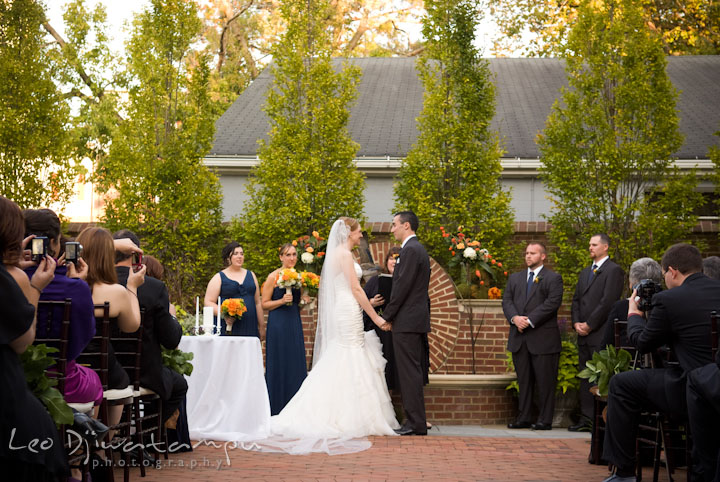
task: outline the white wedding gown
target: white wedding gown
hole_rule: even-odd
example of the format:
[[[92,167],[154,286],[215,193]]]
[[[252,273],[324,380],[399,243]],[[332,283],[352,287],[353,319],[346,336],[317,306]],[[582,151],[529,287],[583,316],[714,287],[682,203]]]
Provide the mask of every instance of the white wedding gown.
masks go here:
[[[325,452],[333,454],[353,452],[369,448],[370,441],[356,439],[371,435],[395,435],[393,428],[399,428],[387,388],[384,372],[386,361],[382,355],[381,342],[374,331],[363,332],[362,310],[353,296],[345,276],[340,274],[335,277],[336,302],[332,309],[334,328],[337,334],[324,350],[322,357],[315,365],[296,394],[279,414],[271,418],[271,439],[285,440],[277,446],[282,450],[291,453]],[[355,270],[359,279],[362,273],[359,265],[355,264]]]

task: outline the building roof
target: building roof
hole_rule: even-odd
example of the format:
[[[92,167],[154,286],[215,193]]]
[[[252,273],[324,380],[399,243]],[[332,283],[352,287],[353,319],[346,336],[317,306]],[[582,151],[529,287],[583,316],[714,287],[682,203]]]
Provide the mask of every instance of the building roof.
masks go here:
[[[417,138],[416,119],[422,110],[423,88],[415,66],[416,58],[358,58],[349,60],[361,68],[363,73],[358,89],[358,98],[351,110],[349,129],[352,138],[360,144],[357,158],[404,157]],[[563,60],[548,58],[488,58],[496,83],[496,114],[493,120],[493,128],[499,131],[505,150],[504,158],[538,159],[539,151],[535,141],[537,135],[544,127],[552,105],[562,86],[567,85]],[[668,58],[668,74],[675,87],[680,91],[678,102],[681,129],[686,141],[675,155],[681,159],[706,159],[709,146],[720,145],[720,139],[712,134],[720,130],[720,56],[681,56]],[[268,121],[263,109],[266,91],[272,81],[270,70],[266,68],[217,121],[214,145],[208,157],[254,157],[257,152],[257,139],[267,139]]]

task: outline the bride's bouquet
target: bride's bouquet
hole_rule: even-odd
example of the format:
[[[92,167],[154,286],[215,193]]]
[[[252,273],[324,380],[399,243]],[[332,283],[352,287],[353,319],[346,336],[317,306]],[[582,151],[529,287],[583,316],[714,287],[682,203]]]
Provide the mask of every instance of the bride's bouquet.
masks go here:
[[[230,317],[236,320],[240,320],[243,315],[247,310],[243,299],[239,298],[230,298],[223,301],[221,307],[221,312],[224,317]]]
[[[302,279],[300,274],[293,268],[285,268],[280,271],[277,277],[277,281],[276,283],[278,287],[285,288],[287,294],[291,294],[292,288],[302,288]],[[286,303],[289,307],[292,303]]]

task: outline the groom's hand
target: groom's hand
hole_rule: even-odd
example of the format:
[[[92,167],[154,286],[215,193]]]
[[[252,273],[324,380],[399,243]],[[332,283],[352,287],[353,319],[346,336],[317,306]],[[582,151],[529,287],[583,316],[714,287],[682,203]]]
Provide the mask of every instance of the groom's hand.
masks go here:
[[[391,331],[392,327],[392,325],[390,322],[386,321],[383,325],[380,326],[381,330],[386,331]]]

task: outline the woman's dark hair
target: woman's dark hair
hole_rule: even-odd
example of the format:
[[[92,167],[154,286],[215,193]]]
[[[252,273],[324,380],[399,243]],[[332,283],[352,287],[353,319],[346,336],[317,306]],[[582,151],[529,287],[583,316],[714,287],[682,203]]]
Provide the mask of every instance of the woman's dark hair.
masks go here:
[[[221,253],[223,262],[225,266],[230,266],[230,259],[235,249],[242,246],[238,242],[232,241],[223,248]]]
[[[388,262],[391,257],[395,256],[400,254],[401,247],[394,246],[389,249],[389,250],[385,258],[384,263],[382,267],[382,272],[388,274],[389,274],[387,267]]]
[[[37,236],[44,236],[52,240],[58,240],[61,234],[61,224],[59,218],[55,212],[49,209],[25,209],[23,213],[25,225],[25,237],[33,234]],[[59,253],[50,252],[49,255],[60,257]]]
[[[92,291],[94,283],[116,284],[118,281],[117,274],[115,268],[115,250],[112,236],[109,231],[103,228],[95,227],[88,227],[81,232],[76,240],[83,246],[83,258],[86,262],[88,266],[88,272],[86,280]]]
[[[296,246],[295,246],[291,243],[284,243],[279,249],[279,255],[282,255],[286,253],[290,248],[294,248],[297,250]]]
[[[0,255],[4,264],[13,264],[18,262],[22,253],[22,244],[24,229],[25,229],[22,211],[14,202],[2,196],[0,196],[0,227]]]

